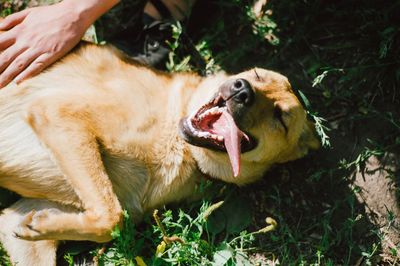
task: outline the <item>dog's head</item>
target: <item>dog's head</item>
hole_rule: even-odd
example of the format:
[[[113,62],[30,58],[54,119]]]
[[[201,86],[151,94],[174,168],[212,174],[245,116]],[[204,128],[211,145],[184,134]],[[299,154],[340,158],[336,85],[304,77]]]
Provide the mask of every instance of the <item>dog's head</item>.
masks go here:
[[[202,171],[211,176],[231,183],[242,184],[251,182],[261,177],[267,168],[276,163],[280,163],[296,159],[305,155],[309,149],[315,149],[319,147],[319,142],[315,136],[314,124],[307,120],[305,111],[298,99],[293,92],[287,78],[275,72],[257,68],[232,76],[223,75],[206,79],[193,96],[189,107],[191,114],[181,120],[180,125],[181,136],[189,143],[193,155]]]

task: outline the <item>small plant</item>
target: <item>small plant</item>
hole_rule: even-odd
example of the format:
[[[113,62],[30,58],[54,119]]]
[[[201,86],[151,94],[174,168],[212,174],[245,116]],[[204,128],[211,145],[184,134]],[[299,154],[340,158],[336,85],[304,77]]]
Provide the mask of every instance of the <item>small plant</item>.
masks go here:
[[[365,265],[371,266],[369,265],[374,265],[372,260],[373,258],[376,254],[378,250],[379,246],[378,244],[374,243],[373,244],[370,250],[366,251],[361,253],[362,255],[365,259]]]
[[[196,45],[196,49],[200,52],[199,53],[205,62],[206,64],[205,68],[205,72],[207,75],[212,74],[220,70],[221,70],[221,66],[218,65],[212,55],[212,53],[208,43],[206,40],[202,40]]]
[[[316,131],[321,140],[322,146],[328,148],[326,147],[331,147],[330,140],[330,139],[326,132],[330,131],[330,128],[329,128],[323,124],[327,122],[327,120],[317,115],[319,114],[317,113],[308,112],[308,113],[313,119],[315,123],[315,125]]]
[[[174,211],[168,210],[164,212],[161,220],[156,209],[153,215],[155,225],[151,226],[147,225],[139,231],[133,224],[127,213],[124,214],[124,228],[123,233],[117,226],[112,233],[113,241],[110,246],[104,246],[93,253],[99,265],[138,265],[142,266],[149,265],[157,266],[162,265],[206,265],[217,266],[242,264],[243,265],[253,265],[248,251],[254,250],[253,244],[256,235],[268,233],[277,227],[276,221],[268,216],[266,220],[266,226],[254,232],[248,232],[242,229],[248,226],[249,217],[241,209],[244,205],[240,206],[236,200],[228,200],[227,205],[222,201],[212,205],[204,200],[197,215],[190,214],[181,210]],[[235,213],[242,212],[245,216],[237,216],[231,215],[221,220],[221,213],[230,214],[235,205],[240,207]],[[72,256],[66,254],[65,258],[70,265],[73,261]],[[218,218],[219,224],[215,223]]]
[[[190,56],[186,56],[178,62],[177,50],[180,45],[180,39],[183,31],[182,26],[178,21],[177,23],[172,25],[172,41],[167,43],[169,46],[171,50],[168,56],[168,61],[166,64],[167,70],[170,72],[176,72],[189,71],[191,68],[189,64],[190,59],[191,57]]]
[[[382,156],[384,153],[384,151],[378,148],[372,149],[365,147],[365,149],[357,156],[355,160],[351,161],[347,161],[346,159],[342,159],[339,163],[339,168],[348,170],[354,167],[359,171],[364,168],[365,164],[366,161],[372,156]]]
[[[212,228],[215,224],[210,223],[209,218],[213,217],[213,213],[223,206],[223,201],[212,205],[204,201],[200,209],[200,213],[194,218],[179,209],[178,218],[175,222],[172,213],[168,211],[164,213],[164,219],[158,222],[154,232],[161,234],[163,240],[159,246],[157,256],[170,265],[213,265],[217,266],[242,264],[243,265],[253,265],[248,255],[248,251],[252,249],[252,245],[257,234],[264,234],[275,229],[277,225],[276,221],[269,217],[266,220],[266,227],[254,232],[241,231],[238,236],[232,238],[228,238],[234,231],[242,229],[239,221],[238,228],[230,227],[226,228],[228,235],[220,242],[216,241],[217,234],[216,233],[219,229]],[[222,225],[225,221],[223,220],[218,220]],[[167,237],[168,231],[173,237]],[[156,220],[160,220],[159,219],[155,213]]]
[[[65,261],[66,261],[69,266],[73,266],[74,264],[74,258],[72,254],[68,253],[63,256],[63,257]]]
[[[275,32],[277,28],[277,24],[273,21],[271,17],[273,12],[270,8],[266,10],[266,6],[268,1],[257,0],[253,6],[247,5],[245,6],[247,16],[252,22],[253,33],[261,38],[261,39],[266,40],[272,45],[275,46],[279,45],[280,41],[278,37],[276,36]]]
[[[137,231],[135,226],[131,219],[126,211],[124,211],[123,232],[118,226],[112,231],[111,235],[114,240],[109,248],[103,247],[99,249],[95,252],[95,256],[97,256],[98,261],[100,265],[114,265],[119,266],[132,265],[138,264],[138,260],[140,262],[143,260],[138,256],[141,252],[146,236],[144,236],[150,232],[146,231],[142,234]]]
[[[309,101],[302,91],[298,90],[299,95],[303,102],[307,111],[307,114],[311,116],[313,119],[315,123],[315,128],[318,135],[320,137],[322,146],[327,148],[331,146],[330,142],[329,137],[326,132],[331,131],[328,127],[324,125],[327,121],[327,120],[322,117],[319,116],[318,113],[310,111],[311,107],[311,105]]]
[[[12,265],[10,260],[9,260],[8,256],[6,252],[1,245],[0,243],[0,265],[5,266],[10,266]]]

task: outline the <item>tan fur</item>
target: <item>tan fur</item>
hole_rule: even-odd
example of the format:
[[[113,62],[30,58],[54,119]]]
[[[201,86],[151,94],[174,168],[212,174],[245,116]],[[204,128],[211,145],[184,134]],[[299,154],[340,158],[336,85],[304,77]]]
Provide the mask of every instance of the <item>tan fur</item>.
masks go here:
[[[309,148],[318,148],[318,143],[313,134],[312,124],[306,120],[306,113],[294,95],[286,78],[275,72],[257,69],[260,81],[252,70],[233,76],[222,74],[205,78],[192,74],[164,74],[126,60],[110,48],[84,45],[42,74],[19,85],[11,85],[0,91],[0,186],[15,191],[25,198],[4,211],[0,218],[0,239],[9,253],[13,262],[19,265],[42,265],[44,258],[49,259],[45,265],[55,265],[55,249],[59,240],[88,240],[100,242],[110,241],[110,231],[122,220],[122,210],[127,209],[135,221],[139,221],[143,214],[160,205],[190,197],[194,192],[196,185],[205,173],[214,178],[241,185],[257,180],[273,164],[295,159],[305,155]],[[246,131],[257,139],[258,145],[254,150],[241,154],[241,176],[233,177],[227,154],[189,145],[179,136],[178,127],[179,120],[206,103],[224,81],[231,78],[245,78],[256,90],[256,101],[246,116]],[[283,118],[289,129],[287,133],[272,116],[274,105],[279,105],[284,112]]]

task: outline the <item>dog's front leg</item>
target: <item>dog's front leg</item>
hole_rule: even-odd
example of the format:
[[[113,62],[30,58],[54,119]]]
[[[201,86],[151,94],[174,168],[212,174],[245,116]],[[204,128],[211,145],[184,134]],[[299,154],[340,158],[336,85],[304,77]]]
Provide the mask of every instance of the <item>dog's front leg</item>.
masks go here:
[[[106,172],[100,154],[96,134],[93,129],[93,124],[83,115],[77,116],[68,112],[64,113],[56,109],[49,107],[48,102],[35,105],[30,109],[27,120],[42,143],[47,146],[66,179],[66,185],[71,185],[81,202],[82,211],[69,213],[56,209],[52,209],[30,212],[21,223],[16,233],[20,238],[31,240],[51,239],[66,240],[89,240],[99,242],[109,241],[111,237],[110,232],[122,219],[122,208],[113,190],[112,185]]]

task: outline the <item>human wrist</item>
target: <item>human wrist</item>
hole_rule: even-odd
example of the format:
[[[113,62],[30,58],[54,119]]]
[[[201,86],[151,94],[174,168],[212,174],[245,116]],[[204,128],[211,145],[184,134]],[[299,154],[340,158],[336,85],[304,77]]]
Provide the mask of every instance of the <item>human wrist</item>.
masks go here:
[[[73,12],[75,16],[85,28],[89,27],[92,24],[101,16],[109,10],[121,0],[87,0],[83,1],[77,0],[65,0],[60,3],[65,8],[69,8]]]

